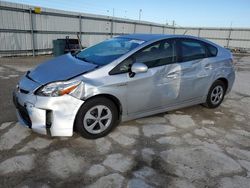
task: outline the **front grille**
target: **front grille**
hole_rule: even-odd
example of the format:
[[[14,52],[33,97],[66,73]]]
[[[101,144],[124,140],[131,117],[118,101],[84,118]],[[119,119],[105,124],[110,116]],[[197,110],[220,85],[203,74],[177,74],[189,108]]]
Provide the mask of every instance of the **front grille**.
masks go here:
[[[14,95],[13,97],[13,101],[17,109],[19,114],[23,120],[26,125],[29,126],[30,129],[32,127],[32,123],[29,116],[27,109],[21,105],[18,101]]]
[[[51,128],[52,122],[52,111],[50,110],[46,110],[46,128]]]
[[[30,92],[26,90],[20,88],[20,92],[26,94],[28,94]]]
[[[26,125],[28,125],[29,129],[30,128],[32,127],[32,123],[29,116],[27,111],[26,108],[20,105],[18,108],[17,108],[20,115]]]

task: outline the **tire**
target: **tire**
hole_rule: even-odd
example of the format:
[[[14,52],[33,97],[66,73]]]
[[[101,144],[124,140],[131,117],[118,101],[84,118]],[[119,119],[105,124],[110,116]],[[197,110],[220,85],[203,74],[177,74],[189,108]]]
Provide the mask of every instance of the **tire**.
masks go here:
[[[224,82],[220,80],[216,80],[212,85],[209,90],[206,101],[206,103],[204,104],[202,104],[208,108],[217,108],[222,102],[224,98],[226,90],[226,86]]]
[[[90,139],[94,139],[102,137],[108,134],[118,123],[118,110],[114,102],[104,97],[96,97],[94,98],[89,100],[84,103],[79,110],[76,116],[75,123],[75,127],[76,131],[82,135],[84,137]]]

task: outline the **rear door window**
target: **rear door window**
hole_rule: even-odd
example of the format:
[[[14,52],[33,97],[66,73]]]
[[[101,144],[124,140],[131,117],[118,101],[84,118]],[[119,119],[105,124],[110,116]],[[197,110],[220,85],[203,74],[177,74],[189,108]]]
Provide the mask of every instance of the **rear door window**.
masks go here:
[[[197,40],[187,39],[180,39],[179,42],[179,47],[181,54],[181,61],[188,61],[205,58],[207,57],[207,52],[205,44]]]

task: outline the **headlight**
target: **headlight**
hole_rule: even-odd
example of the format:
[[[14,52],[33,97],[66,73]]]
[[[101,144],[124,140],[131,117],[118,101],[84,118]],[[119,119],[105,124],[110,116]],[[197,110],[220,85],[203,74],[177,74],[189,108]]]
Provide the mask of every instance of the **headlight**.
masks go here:
[[[81,81],[75,80],[73,81],[57,82],[51,83],[40,88],[35,92],[36,95],[43,96],[57,97],[60,96],[67,94],[75,93],[76,97],[82,93],[84,88],[83,87],[83,82]]]

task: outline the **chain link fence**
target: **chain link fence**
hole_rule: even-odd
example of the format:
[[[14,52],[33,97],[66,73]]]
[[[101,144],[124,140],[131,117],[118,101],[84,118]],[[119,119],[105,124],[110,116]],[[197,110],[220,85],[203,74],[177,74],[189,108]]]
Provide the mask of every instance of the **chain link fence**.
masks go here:
[[[176,27],[148,22],[125,19],[96,15],[63,11],[54,9],[42,8],[41,12],[37,15],[34,11],[35,7],[26,5],[4,2],[0,2],[0,56],[30,55],[47,54],[52,52],[52,41],[59,38],[65,38],[67,35],[70,38],[77,38],[78,35],[83,46],[89,46],[106,39],[116,36],[125,34],[136,33],[172,34],[180,34],[191,35],[205,38],[225,47],[243,52],[250,50],[250,29],[242,28],[210,28]]]

